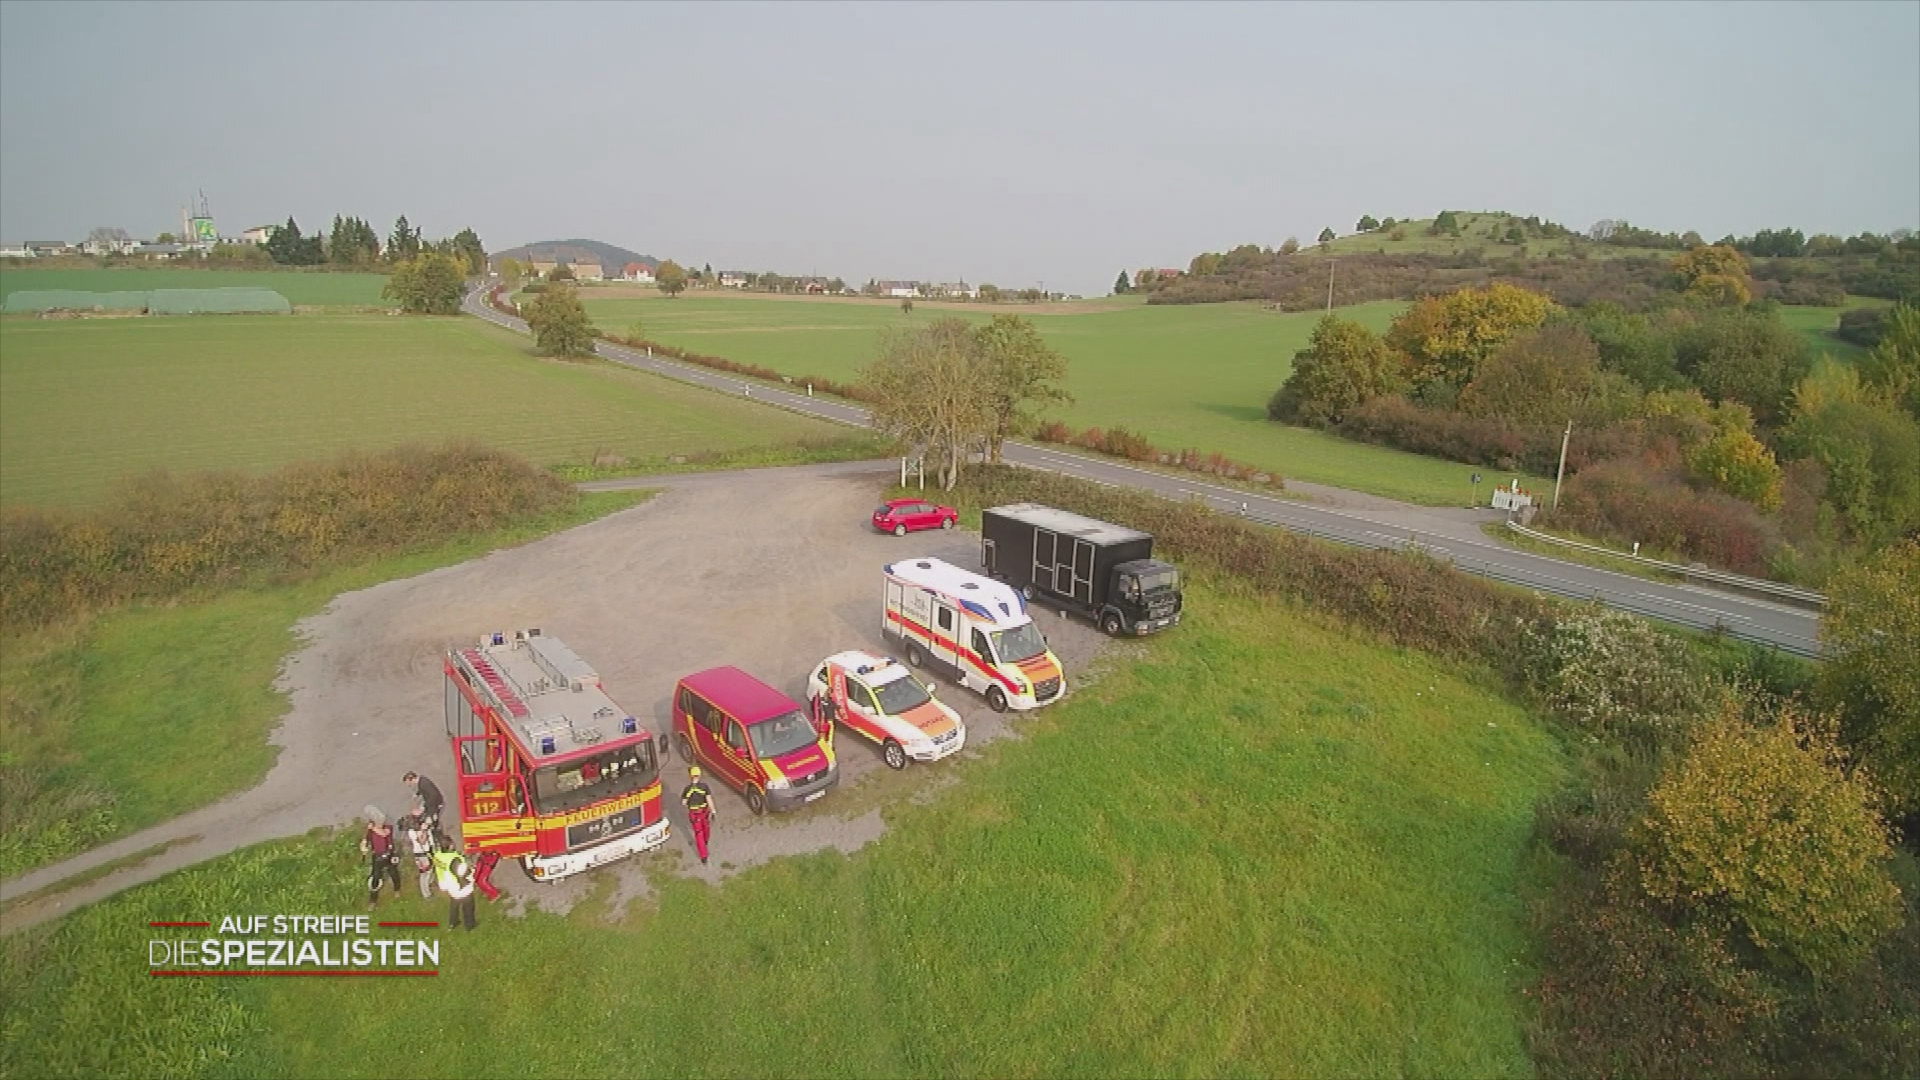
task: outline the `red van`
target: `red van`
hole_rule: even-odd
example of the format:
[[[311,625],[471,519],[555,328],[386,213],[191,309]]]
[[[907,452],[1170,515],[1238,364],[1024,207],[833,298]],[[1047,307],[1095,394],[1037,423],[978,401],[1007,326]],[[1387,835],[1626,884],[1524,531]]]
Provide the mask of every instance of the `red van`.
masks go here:
[[[674,693],[672,723],[675,741],[683,759],[703,765],[709,773],[743,794],[750,809],[758,816],[768,809],[789,810],[819,800],[838,780],[837,765],[830,742],[823,743],[806,709],[780,692],[734,666],[713,668],[681,679]]]

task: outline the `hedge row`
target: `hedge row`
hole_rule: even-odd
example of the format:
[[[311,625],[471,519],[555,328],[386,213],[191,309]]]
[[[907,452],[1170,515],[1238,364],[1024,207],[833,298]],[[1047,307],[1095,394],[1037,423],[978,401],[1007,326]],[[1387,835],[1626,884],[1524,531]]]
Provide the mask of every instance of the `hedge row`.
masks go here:
[[[1063,422],[1053,421],[1040,425],[1033,435],[1037,441],[1074,446],[1110,456],[1146,463],[1155,463],[1222,478],[1240,480],[1279,488],[1284,486],[1283,479],[1276,473],[1233,460],[1216,451],[1206,453],[1192,447],[1170,452],[1159,449],[1143,437],[1119,426],[1108,429],[1091,427],[1077,433]]]

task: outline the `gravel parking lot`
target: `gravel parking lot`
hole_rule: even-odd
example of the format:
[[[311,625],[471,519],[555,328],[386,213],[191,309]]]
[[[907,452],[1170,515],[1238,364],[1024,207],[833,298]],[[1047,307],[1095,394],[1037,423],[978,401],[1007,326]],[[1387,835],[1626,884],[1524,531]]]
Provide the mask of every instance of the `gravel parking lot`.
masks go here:
[[[876,534],[866,522],[888,479],[869,467],[819,466],[674,478],[647,504],[520,548],[344,596],[298,628],[304,646],[288,660],[280,680],[292,709],[274,739],[283,749],[277,766],[258,788],[102,849],[102,860],[177,838],[196,837],[149,861],[59,896],[61,909],[248,844],[351,821],[368,802],[397,814],[404,810],[403,772],[415,768],[452,792],[452,764],[442,730],[442,652],[492,631],[536,627],[567,642],[599,670],[610,693],[657,732],[667,731],[671,693],[678,676],[717,664],[735,664],[802,701],[809,669],[829,653],[853,647],[886,652],[880,628],[881,565],[927,554],[970,568],[978,565],[978,538],[967,532],[921,532],[901,538]],[[969,750],[950,760],[890,774],[871,745],[848,735],[839,740],[842,784],[818,805],[755,820],[739,797],[719,785],[712,862],[703,868],[694,860],[678,798],[687,764],[674,756],[664,770],[675,836],[666,849],[557,883],[538,886],[507,862],[496,878],[519,901],[562,910],[611,877],[617,906],[648,891],[646,874],[667,871],[716,880],[773,857],[829,847],[852,850],[881,835],[880,807],[925,791],[984,745],[1019,727],[1021,714],[996,715],[970,691],[939,683],[940,696],[961,711],[969,727]],[[1041,623],[1074,684],[1106,640],[1090,626],[1046,612]]]

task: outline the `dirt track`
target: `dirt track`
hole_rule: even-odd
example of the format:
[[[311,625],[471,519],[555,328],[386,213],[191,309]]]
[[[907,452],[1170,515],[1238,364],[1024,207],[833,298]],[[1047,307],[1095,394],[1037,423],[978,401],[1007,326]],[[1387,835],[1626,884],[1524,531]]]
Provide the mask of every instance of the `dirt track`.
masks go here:
[[[599,669],[611,694],[659,732],[666,730],[670,694],[677,676],[715,664],[735,663],[800,700],[809,668],[830,652],[853,647],[881,651],[879,566],[907,556],[934,555],[967,567],[977,566],[978,538],[964,532],[880,536],[865,523],[887,478],[864,464],[678,477],[649,484],[666,488],[649,503],[550,538],[442,570],[345,595],[297,628],[304,645],[284,666],[278,686],[288,693],[292,709],[273,739],[283,752],[267,780],[252,790],[7,884],[13,897],[158,844],[178,842],[155,857],[8,913],[8,930],[28,925],[154,877],[254,843],[351,821],[367,802],[396,814],[404,809],[403,772],[415,768],[452,791],[451,760],[442,732],[442,651],[488,632],[535,626],[564,639]],[[917,765],[891,776],[866,743],[841,740],[841,787],[811,809],[754,820],[736,795],[720,790],[712,864],[702,868],[692,859],[683,818],[673,806],[674,840],[660,852],[552,885],[537,886],[507,863],[497,878],[516,898],[563,910],[608,876],[616,883],[616,904],[647,892],[646,874],[675,871],[714,880],[778,855],[831,847],[851,851],[881,834],[878,806],[941,782],[949,764]],[[1047,615],[1041,623],[1073,679],[1082,674],[1105,639],[1088,626]],[[940,696],[963,712],[973,748],[1004,734],[1020,715],[995,716],[976,695],[944,686]],[[674,805],[685,763],[675,758],[665,770]]]

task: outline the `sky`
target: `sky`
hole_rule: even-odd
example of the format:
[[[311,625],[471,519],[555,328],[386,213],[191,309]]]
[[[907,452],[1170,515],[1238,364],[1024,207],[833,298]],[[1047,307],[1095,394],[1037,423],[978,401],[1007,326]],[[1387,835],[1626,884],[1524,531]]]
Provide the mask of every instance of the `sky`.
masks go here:
[[[982,283],[1099,295],[1123,268],[1185,266],[1195,253],[1351,230],[1361,215],[1419,218],[1447,209],[1534,213],[1580,229],[1603,217],[1710,237],[1782,226],[1841,234],[1920,227],[1920,2],[1151,4],[651,3],[218,4],[33,3],[0,1],[0,240],[79,240],[94,226],[122,226],[141,238],[178,228],[181,205],[203,189],[223,234],[294,217],[308,231],[342,213],[368,218],[384,235],[403,212],[431,238],[472,226],[490,249],[581,236],[713,268]]]

